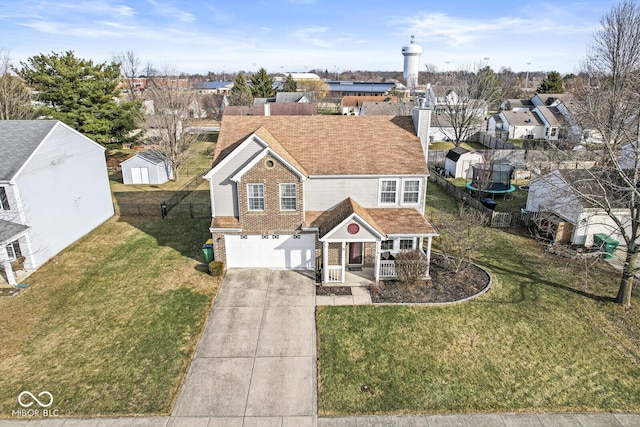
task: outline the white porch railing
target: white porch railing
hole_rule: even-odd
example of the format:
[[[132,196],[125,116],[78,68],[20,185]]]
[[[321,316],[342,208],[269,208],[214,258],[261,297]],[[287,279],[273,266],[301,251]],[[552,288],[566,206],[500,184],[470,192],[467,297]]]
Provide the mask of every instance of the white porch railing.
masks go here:
[[[342,266],[338,265],[339,266],[333,265],[329,265],[328,268],[328,282],[342,282]]]
[[[381,260],[380,263],[380,272],[379,277],[382,278],[396,277],[395,266],[395,261],[391,260]]]

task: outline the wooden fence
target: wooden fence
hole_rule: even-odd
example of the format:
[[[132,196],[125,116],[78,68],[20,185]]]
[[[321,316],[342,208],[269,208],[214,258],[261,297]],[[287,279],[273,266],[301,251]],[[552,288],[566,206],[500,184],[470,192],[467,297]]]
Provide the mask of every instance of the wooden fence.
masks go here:
[[[487,220],[488,225],[494,228],[506,228],[519,225],[524,225],[521,213],[497,212],[486,207],[465,188],[456,186],[445,178],[438,174],[435,170],[431,170],[429,178],[434,181],[444,189],[449,194],[459,201],[471,207],[481,213]]]

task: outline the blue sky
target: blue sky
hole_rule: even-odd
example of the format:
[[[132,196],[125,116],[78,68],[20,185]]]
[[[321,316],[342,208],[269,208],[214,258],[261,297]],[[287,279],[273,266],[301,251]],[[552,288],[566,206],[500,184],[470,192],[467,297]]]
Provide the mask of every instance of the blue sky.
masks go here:
[[[74,50],[78,56],[99,62],[110,61],[113,55],[128,50],[134,51],[143,63],[151,62],[157,68],[169,68],[189,73],[253,70],[263,66],[270,72],[303,71],[317,68],[333,72],[348,70],[403,70],[401,47],[409,42],[411,33],[424,49],[420,64],[434,64],[440,71],[465,68],[484,61],[497,71],[501,66],[510,67],[515,71],[535,70],[569,72],[577,71],[600,19],[617,1],[610,0],[559,1],[499,0],[489,1],[471,0],[337,1],[331,0],[205,1],[141,0],[135,1],[113,0],[29,0],[13,2],[0,0],[0,49],[8,50],[15,65],[36,54]]]

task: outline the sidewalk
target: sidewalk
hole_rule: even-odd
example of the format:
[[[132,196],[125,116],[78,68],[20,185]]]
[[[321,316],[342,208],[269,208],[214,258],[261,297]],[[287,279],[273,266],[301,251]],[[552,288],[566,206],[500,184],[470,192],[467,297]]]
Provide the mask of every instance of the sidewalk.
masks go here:
[[[419,415],[389,416],[371,416],[320,418],[310,417],[145,417],[73,419],[52,418],[47,420],[0,420],[0,427],[24,427],[41,426],[64,427],[259,427],[301,427],[308,426],[329,427],[535,427],[640,427],[640,414],[578,413],[488,413],[483,414]]]

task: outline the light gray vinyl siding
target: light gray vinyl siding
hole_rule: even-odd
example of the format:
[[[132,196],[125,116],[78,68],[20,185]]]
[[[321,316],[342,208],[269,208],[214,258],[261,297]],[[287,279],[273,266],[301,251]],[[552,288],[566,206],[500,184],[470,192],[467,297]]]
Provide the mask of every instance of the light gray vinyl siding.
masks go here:
[[[361,177],[311,178],[305,183],[305,209],[309,211],[323,211],[334,207],[349,196],[364,208],[395,207],[411,207],[423,212],[426,187],[426,178],[422,176],[386,176],[384,177]],[[381,179],[398,180],[395,205],[379,204],[379,188]],[[403,180],[420,180],[419,199],[417,204],[402,204],[402,196]]]
[[[373,208],[378,207],[378,191],[379,179],[374,177],[360,178],[347,177],[341,178],[310,178],[305,184],[305,209],[309,211],[323,211],[332,208],[347,198],[350,197],[363,207],[368,208]]]
[[[29,237],[31,244],[31,253],[27,255],[34,263],[28,267],[38,267],[60,251],[104,222],[114,214],[104,153],[104,149],[64,126],[58,124],[51,134],[38,148],[22,170],[16,175],[15,180],[26,224],[30,226]]]
[[[252,142],[241,151],[232,154],[233,156],[226,164],[211,177],[211,185],[214,209],[214,216],[239,216],[238,209],[236,183],[229,179],[233,176],[257,155],[263,148],[257,142]]]
[[[158,163],[154,163],[140,156],[135,156],[122,163],[122,175],[124,184],[133,184],[134,182],[132,175],[132,168],[147,168],[149,172],[149,184],[162,184],[168,181],[172,175],[171,168],[168,161]]]

